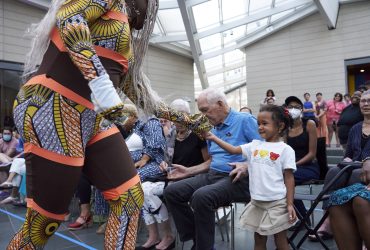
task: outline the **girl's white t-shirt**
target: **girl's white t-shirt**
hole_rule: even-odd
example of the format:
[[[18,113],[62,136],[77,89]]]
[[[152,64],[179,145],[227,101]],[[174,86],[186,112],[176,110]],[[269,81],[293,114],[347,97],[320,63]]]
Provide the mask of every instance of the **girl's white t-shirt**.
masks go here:
[[[253,200],[266,201],[272,201],[282,199],[286,197],[286,187],[284,183],[284,178],[283,173],[285,169],[291,169],[296,170],[295,157],[295,152],[290,146],[283,142],[268,142],[257,140],[253,140],[252,142],[240,146],[242,150],[243,156],[248,160],[249,185],[250,195]]]

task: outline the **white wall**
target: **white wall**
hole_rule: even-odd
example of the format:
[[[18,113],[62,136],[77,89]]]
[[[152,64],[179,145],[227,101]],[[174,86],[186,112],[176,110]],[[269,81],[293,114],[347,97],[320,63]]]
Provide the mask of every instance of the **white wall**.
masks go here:
[[[194,83],[193,60],[153,47],[150,47],[144,63],[144,70],[148,75],[152,82],[152,86],[165,101],[170,102],[177,98],[188,98],[191,102],[191,107],[194,107]],[[0,60],[23,63],[25,58],[25,54],[29,51],[30,40],[23,36],[27,28],[32,23],[38,22],[44,15],[45,11],[29,5],[20,2],[15,0],[0,0]]]
[[[303,92],[310,92],[313,99],[316,92],[322,92],[325,99],[331,99],[336,91],[343,93],[347,91],[344,60],[370,56],[370,1],[365,1],[340,6],[339,15],[336,29],[328,30],[325,22],[318,12],[246,48],[247,81],[248,95],[248,105],[253,108],[254,113],[258,111],[259,103],[265,95],[267,89],[273,89],[279,102],[282,103],[287,96],[296,95],[303,99]]]

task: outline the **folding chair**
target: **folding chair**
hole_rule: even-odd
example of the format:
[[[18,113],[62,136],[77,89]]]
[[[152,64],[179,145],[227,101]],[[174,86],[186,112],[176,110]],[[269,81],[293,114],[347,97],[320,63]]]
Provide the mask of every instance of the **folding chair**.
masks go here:
[[[315,235],[318,240],[325,249],[330,250],[319,236],[317,232],[320,227],[328,216],[328,211],[325,211],[323,216],[315,227],[311,228],[307,223],[310,217],[313,213],[315,209],[321,201],[327,200],[330,196],[328,193],[331,188],[342,175],[346,173],[348,174],[347,183],[349,179],[353,170],[362,166],[362,163],[358,162],[351,162],[347,163],[343,162],[337,165],[342,169],[328,184],[318,195],[299,194],[295,194],[295,199],[302,200],[311,201],[312,205],[311,206],[304,217],[298,213],[297,215],[300,221],[296,229],[293,233],[289,238],[289,243],[293,249],[299,249],[307,238],[311,234]],[[296,246],[293,241],[297,236],[302,227],[305,227],[307,230],[303,237],[300,240]]]

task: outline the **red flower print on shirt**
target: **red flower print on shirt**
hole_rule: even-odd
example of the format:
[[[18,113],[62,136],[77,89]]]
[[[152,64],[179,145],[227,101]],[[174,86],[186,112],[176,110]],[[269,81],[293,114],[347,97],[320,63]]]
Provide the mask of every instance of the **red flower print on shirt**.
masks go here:
[[[280,155],[273,152],[270,152],[270,158],[273,162],[274,161],[278,159]]]

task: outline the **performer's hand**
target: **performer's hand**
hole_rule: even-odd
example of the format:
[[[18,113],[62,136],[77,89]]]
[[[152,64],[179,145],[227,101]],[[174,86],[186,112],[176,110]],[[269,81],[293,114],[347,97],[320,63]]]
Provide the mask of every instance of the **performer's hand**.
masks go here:
[[[167,178],[172,180],[175,179],[182,179],[188,177],[189,177],[189,169],[187,167],[177,164],[172,164],[171,172],[172,173],[168,174]]]
[[[232,162],[234,163],[229,163],[227,164],[234,168],[230,173],[229,176],[231,176],[233,179],[232,183],[234,183],[238,181],[240,179],[246,176],[247,174],[247,172],[248,166],[246,162]]]
[[[296,213],[293,205],[288,205],[287,208],[289,216],[289,223],[294,223],[297,219]]]
[[[95,111],[100,114],[108,120],[120,125],[123,125],[127,119],[127,116],[124,115],[123,109],[124,105],[121,100],[114,87],[112,82],[107,74],[106,74],[93,79],[88,84],[92,92],[91,95],[91,99],[94,106]]]

